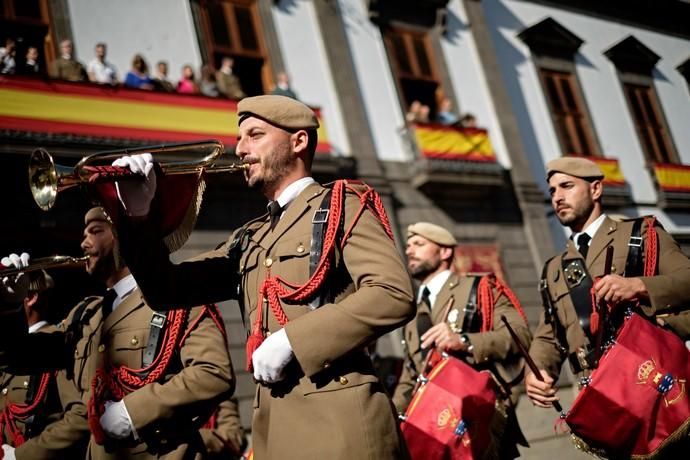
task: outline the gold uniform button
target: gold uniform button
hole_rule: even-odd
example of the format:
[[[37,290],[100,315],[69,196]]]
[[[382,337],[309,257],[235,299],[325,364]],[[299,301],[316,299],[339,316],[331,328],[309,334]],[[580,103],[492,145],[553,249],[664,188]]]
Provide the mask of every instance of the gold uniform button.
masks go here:
[[[24,388],[28,388],[29,384],[29,382],[28,381],[24,381],[23,384]]]
[[[130,342],[131,344],[136,346],[137,344],[138,346],[139,341],[137,337],[133,337]]]
[[[301,254],[302,253],[305,251],[305,248],[303,244],[299,244],[297,248],[296,249],[297,252]]]
[[[339,378],[339,382],[341,385],[345,385],[349,383],[348,379],[346,377],[342,376]]]
[[[611,273],[616,273],[616,267],[617,266],[613,265],[611,267]]]
[[[2,390],[2,394],[5,395],[8,393],[8,388],[3,388]]]
[[[264,263],[263,263],[265,267],[271,267],[273,263],[273,260],[269,257],[264,260]]]
[[[101,353],[105,351],[105,346],[104,344],[100,344],[97,349],[99,353]]]

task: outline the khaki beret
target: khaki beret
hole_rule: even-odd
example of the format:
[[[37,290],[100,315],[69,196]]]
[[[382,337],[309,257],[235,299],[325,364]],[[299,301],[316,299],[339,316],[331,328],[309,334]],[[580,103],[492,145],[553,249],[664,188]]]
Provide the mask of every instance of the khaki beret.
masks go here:
[[[426,222],[418,222],[408,226],[407,235],[408,238],[417,235],[441,246],[454,246],[458,244],[455,238],[449,231],[444,228],[434,224]]]
[[[29,278],[29,291],[40,292],[50,289],[54,287],[54,282],[52,277],[44,270],[37,270],[28,274]]]
[[[248,117],[253,116],[262,119],[273,125],[287,130],[300,129],[315,129],[319,127],[319,123],[315,113],[307,106],[301,102],[289,97],[277,95],[262,95],[242,99],[238,104],[239,125]]]
[[[579,157],[562,157],[551,161],[546,164],[547,172],[546,181],[548,181],[553,174],[557,172],[585,179],[598,179],[600,180],[604,178],[604,174],[598,165],[594,162],[585,158]]]
[[[85,225],[87,225],[93,221],[104,221],[112,225],[112,220],[103,208],[99,206],[91,208],[86,214],[85,217]]]

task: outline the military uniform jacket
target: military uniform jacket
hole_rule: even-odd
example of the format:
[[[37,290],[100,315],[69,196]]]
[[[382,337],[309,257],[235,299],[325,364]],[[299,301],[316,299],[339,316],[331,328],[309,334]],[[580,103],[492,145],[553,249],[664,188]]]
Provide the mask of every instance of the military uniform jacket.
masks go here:
[[[88,77],[85,69],[79,61],[72,59],[65,59],[61,57],[54,61],[51,76],[60,79],[70,81],[88,81]]]
[[[313,311],[307,303],[281,303],[290,321],[284,326],[295,356],[285,370],[286,378],[277,384],[257,387],[252,436],[256,459],[326,458],[333,459],[392,459],[405,457],[394,412],[363,347],[381,335],[407,322],[413,315],[411,282],[394,244],[385,233],[380,223],[368,210],[360,216],[329,277],[330,295],[333,300]],[[277,275],[291,284],[303,285],[309,278],[309,257],[313,217],[327,190],[316,183],[307,187],[289,206],[272,232],[266,215],[248,224],[243,238],[231,237],[229,245],[216,251],[215,256],[199,261],[171,266],[164,247],[151,243],[152,228],[132,220],[120,229],[122,252],[149,301],[156,306],[175,300],[182,305],[238,297],[238,284],[247,327],[256,319],[259,287],[267,275]],[[349,228],[361,204],[354,193],[346,193],[344,228]],[[267,330],[273,333],[281,328],[271,313],[267,315]],[[239,248],[241,256],[234,260],[232,247]],[[195,286],[190,288],[170,289],[177,286]]]
[[[158,458],[173,459],[202,458],[203,450],[199,428],[206,422],[220,402],[228,397],[234,386],[234,378],[224,336],[212,320],[206,316],[193,329],[189,329],[201,313],[202,307],[196,307],[191,310],[185,329],[188,335],[162,380],[144,386],[126,395],[123,400],[140,440],[108,441],[104,447],[90,442],[87,458],[95,459],[136,458]],[[100,334],[85,334],[77,348],[78,360],[83,360],[87,369],[82,375],[79,383],[86,402],[90,397],[90,384],[97,368],[106,364],[141,369],[143,356],[147,343],[153,311],[146,304],[140,291],[136,288],[104,321],[100,310],[93,316],[89,327],[98,330],[100,324]]]
[[[525,345],[529,346],[531,336],[528,327],[517,311],[505,296],[499,296],[494,288],[493,293],[495,301],[493,330],[486,332],[465,332],[474,348],[466,361],[478,370],[488,369],[502,382],[513,382],[521,375],[524,364],[517,349],[500,317],[504,315]],[[426,309],[434,325],[445,321],[454,330],[461,331],[464,315],[464,308],[468,303],[475,276],[460,276],[453,273],[440,290],[431,311],[423,304],[418,305],[417,316],[424,314],[422,309]],[[399,413],[404,413],[411,399],[416,380],[423,367],[421,343],[416,320],[408,323],[403,330],[406,354],[401,376],[393,396],[393,402]],[[441,317],[452,299],[452,307],[446,317]]]
[[[539,368],[547,370],[554,379],[558,378],[563,361],[587,345],[587,340],[578,318],[569,294],[567,278],[563,270],[563,263],[583,258],[572,241],[568,241],[566,249],[560,254],[547,262],[546,273],[549,294],[555,307],[556,318],[562,327],[565,344],[561,343],[554,335],[551,324],[547,324],[543,311],[530,350],[530,354]],[[649,301],[640,305],[641,312],[648,316],[661,315],[690,307],[690,260],[683,254],[675,240],[661,227],[657,225],[658,243],[658,275],[651,277],[641,277],[649,294]],[[632,231],[633,220],[618,222],[606,217],[590,244],[585,264],[593,280],[605,274],[605,248],[612,245],[614,249],[611,273],[620,274],[624,271],[628,252],[628,245]],[[642,225],[641,235],[646,245],[646,223]],[[560,346],[564,348],[564,353],[559,350]],[[579,375],[584,374],[574,369]]]
[[[69,411],[72,403],[80,399],[72,382],[67,379],[64,371],[56,372],[48,371],[51,375],[46,395],[35,411],[34,415],[31,419],[31,431],[27,432],[25,423],[17,419],[17,426],[27,441],[16,449],[15,456],[19,459],[40,459],[59,458],[64,455],[83,456],[86,437],[76,433],[76,441],[81,437],[81,443],[72,441],[72,430],[64,425],[63,410]],[[33,392],[37,391],[41,373],[33,375],[15,375],[8,373],[2,373],[0,379],[2,390],[2,397],[0,401],[0,410],[4,410],[7,403],[17,403],[21,404],[35,401],[27,401],[27,394],[30,386],[34,386]],[[46,325],[37,330],[43,333],[55,332],[56,327],[52,325]],[[5,430],[3,441],[7,443],[9,439],[9,432]]]

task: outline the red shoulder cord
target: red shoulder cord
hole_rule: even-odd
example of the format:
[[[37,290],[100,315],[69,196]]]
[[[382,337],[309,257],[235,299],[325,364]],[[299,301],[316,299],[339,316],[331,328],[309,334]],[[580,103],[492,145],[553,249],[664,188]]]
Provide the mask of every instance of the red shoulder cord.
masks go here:
[[[656,218],[653,216],[649,217],[645,217],[645,222],[647,226],[645,246],[643,276],[649,277],[657,275],[658,247],[658,236],[655,227]],[[593,284],[591,291],[592,312],[590,316],[590,330],[593,335],[597,334],[599,328],[600,316],[598,308],[594,286],[600,278],[597,278]],[[608,311],[611,311],[614,307],[610,304],[607,304]]]
[[[278,276],[270,276],[270,269],[259,290],[257,312],[251,334],[248,338],[246,348],[247,371],[252,372],[252,354],[260,346],[264,339],[264,332],[262,328],[262,323],[264,303],[267,303],[278,323],[283,326],[289,321],[281,305],[281,301],[294,302],[303,302],[312,297],[322,286],[329,272],[331,261],[331,255],[335,252],[336,237],[342,213],[343,195],[347,189],[358,195],[360,202],[360,207],[348,229],[346,230],[340,243],[340,250],[344,247],[356,224],[365,210],[369,209],[381,224],[389,237],[393,240],[394,236],[384,207],[380,197],[374,189],[359,181],[338,180],[334,182],[332,191],[327,228],[324,237],[323,251],[318,264],[311,278],[302,286],[290,283]],[[349,184],[363,185],[366,189],[361,192]]]
[[[525,314],[517,297],[509,287],[501,280],[491,274],[482,276],[477,287],[477,298],[479,306],[479,310],[482,316],[482,322],[480,332],[485,332],[493,330],[493,317],[495,303],[503,294],[517,311],[527,324],[527,319]],[[497,291],[497,295],[494,299],[493,292],[494,287]]]
[[[91,397],[87,406],[89,428],[97,444],[104,444],[106,437],[100,424],[100,418],[105,409],[106,393],[109,399],[119,401],[126,395],[149,384],[160,380],[164,375],[176,350],[182,347],[187,338],[205,316],[209,316],[226,337],[224,325],[216,305],[211,304],[203,307],[201,312],[185,332],[184,326],[189,316],[189,309],[181,308],[168,311],[162,345],[158,354],[150,365],[141,369],[134,369],[124,366],[113,366],[107,365],[98,369],[91,383]]]
[[[16,448],[25,443],[25,438],[21,431],[17,426],[16,421],[25,421],[33,415],[45,399],[50,381],[54,374],[51,372],[46,372],[41,375],[37,392],[35,397],[30,404],[22,403],[12,403],[6,399],[6,407],[0,415],[0,433],[4,433],[6,429],[9,433],[9,438],[6,442]]]

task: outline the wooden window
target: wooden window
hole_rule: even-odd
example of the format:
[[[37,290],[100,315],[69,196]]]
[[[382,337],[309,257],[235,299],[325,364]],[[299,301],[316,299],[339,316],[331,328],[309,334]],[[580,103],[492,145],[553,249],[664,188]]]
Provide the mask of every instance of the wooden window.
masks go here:
[[[623,82],[624,91],[644,153],[649,161],[657,163],[674,163],[678,162],[662,119],[661,110],[653,86],[649,84]]]
[[[440,84],[428,33],[396,28],[388,28],[384,33],[384,40],[394,75],[397,81],[399,90],[406,108],[416,100],[430,107],[430,119],[434,120],[437,109],[437,95]]]
[[[50,25],[50,10],[48,0],[13,0],[11,1],[0,2],[0,46],[5,46],[6,38],[13,38],[16,43],[16,60],[17,68],[21,68],[25,60],[26,52],[30,46],[37,47],[39,52],[39,66],[45,70],[47,65],[54,59],[55,53],[53,46],[53,36]]]
[[[233,71],[238,77],[244,91],[247,95],[265,94],[265,89],[269,88],[271,80],[267,57],[263,41],[259,15],[257,9],[256,0],[209,0],[200,2],[201,19],[202,29],[201,34],[205,42],[207,53],[206,60],[219,69],[223,57],[232,57],[234,61]]]
[[[539,70],[544,90],[549,106],[556,131],[563,150],[563,154],[577,154],[587,156],[596,156],[598,152],[593,141],[593,137],[589,121],[579,95],[578,87],[573,73],[565,71],[559,71],[542,68]]]

